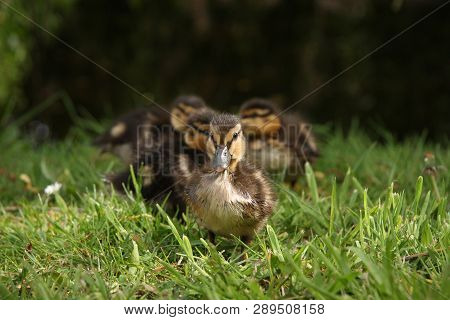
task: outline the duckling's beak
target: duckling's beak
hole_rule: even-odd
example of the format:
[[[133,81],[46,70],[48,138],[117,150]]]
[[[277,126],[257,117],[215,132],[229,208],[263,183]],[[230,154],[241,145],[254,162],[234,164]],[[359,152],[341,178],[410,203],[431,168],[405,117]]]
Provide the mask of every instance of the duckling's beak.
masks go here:
[[[220,173],[227,169],[230,163],[231,159],[227,146],[217,146],[215,154],[213,160],[212,166],[215,171]]]

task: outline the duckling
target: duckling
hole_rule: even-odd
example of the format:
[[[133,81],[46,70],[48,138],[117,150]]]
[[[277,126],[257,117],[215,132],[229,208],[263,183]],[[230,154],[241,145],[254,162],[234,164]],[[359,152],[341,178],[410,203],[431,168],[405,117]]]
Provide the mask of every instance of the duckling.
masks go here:
[[[229,114],[213,115],[209,125],[209,133],[204,146],[207,159],[203,165],[192,164],[192,158],[186,155],[180,155],[177,167],[178,172],[175,176],[176,183],[181,186],[182,195],[187,205],[191,207],[198,222],[209,231],[210,238],[213,242],[216,234],[227,237],[233,235],[240,237],[244,243],[249,243],[255,235],[266,223],[273,212],[277,202],[276,196],[268,179],[264,176],[263,172],[245,160],[246,144],[239,118]]]
[[[174,178],[174,190],[180,198],[183,198],[184,190],[185,187],[183,182],[190,177],[191,173],[192,172],[199,169],[204,166],[208,159],[206,152],[207,141],[209,138],[209,132],[210,122],[216,113],[211,110],[203,110],[203,112],[198,112],[191,115],[187,121],[188,129],[184,132],[183,137],[184,144],[183,147],[175,157],[175,161],[170,170]]]
[[[249,100],[242,105],[240,111],[241,121],[249,142],[249,155],[251,159],[257,163],[268,172],[286,171],[286,180],[290,182],[294,185],[299,175],[303,173],[305,162],[314,162],[319,155],[315,137],[311,131],[311,127],[304,122],[298,115],[292,113],[279,116],[278,109],[274,104],[269,101],[264,99],[255,98]]]
[[[109,152],[119,157],[125,165],[132,164],[136,157],[139,140],[148,144],[157,141],[161,127],[170,123],[168,111],[157,109],[141,108],[132,111],[121,116],[114,122],[112,126],[94,140],[94,145],[100,147],[101,152]]]
[[[189,116],[197,110],[200,111],[207,108],[203,99],[194,95],[178,96],[171,104],[171,111],[159,108],[140,108],[132,111],[121,116],[102,134],[94,140],[94,145],[98,146],[102,152],[109,152],[119,157],[127,165],[132,164],[136,159],[136,155],[138,151],[139,143],[149,145],[158,144],[165,133],[165,129],[171,124],[176,131],[182,132],[187,129],[186,123]]]
[[[192,95],[187,96],[180,96],[174,100],[170,114],[170,125],[163,127],[155,143],[142,143],[132,164],[132,170],[137,177],[141,178],[142,182],[141,193],[144,199],[148,201],[162,201],[170,191],[169,204],[182,210],[185,206],[174,185],[173,168],[174,170],[176,160],[181,153],[193,151],[192,146],[187,145],[184,132],[189,132],[189,136],[192,137],[191,131],[194,125],[198,125],[195,117],[192,118],[192,123],[188,120],[191,116],[200,116],[202,112],[209,112],[202,98]],[[123,185],[127,186],[134,192],[134,187],[131,183],[130,170],[128,169],[110,178],[111,182],[116,190],[123,191]]]
[[[127,189],[137,192],[131,178],[131,170],[136,178],[141,181],[140,192],[143,199],[150,202],[160,202],[164,201],[170,192],[167,203],[172,209],[180,208],[184,208],[184,202],[174,190],[174,180],[171,171],[176,156],[180,151],[182,144],[182,136],[172,128],[172,132],[167,132],[158,144],[148,146],[140,149],[135,160],[132,162],[131,166],[125,170],[114,175],[109,180],[116,191],[123,192]]]
[[[178,167],[180,158],[184,159],[183,163],[185,170],[192,170],[197,169],[205,164],[207,158],[205,153],[206,147],[206,142],[209,136],[209,124],[215,112],[209,109],[202,109],[196,111],[187,118],[186,123],[186,128],[184,133],[179,133],[173,127],[173,131],[167,133],[161,144],[146,148],[139,155],[135,168],[135,172],[139,163],[140,169],[138,175],[142,177],[143,186],[141,191],[144,199],[155,201],[163,200],[170,191],[169,203],[174,209],[178,208],[179,215],[186,210],[186,204],[183,198],[183,186],[177,183],[180,179],[179,175],[183,172]],[[152,177],[150,180],[148,172],[152,172]]]

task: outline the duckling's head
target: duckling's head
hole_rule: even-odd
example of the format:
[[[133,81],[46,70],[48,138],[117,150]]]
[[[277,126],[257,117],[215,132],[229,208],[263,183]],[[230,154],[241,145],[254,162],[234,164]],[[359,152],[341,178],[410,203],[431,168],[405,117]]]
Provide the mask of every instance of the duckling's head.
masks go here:
[[[281,127],[281,120],[277,113],[277,109],[273,103],[267,100],[258,98],[254,98],[247,101],[241,106],[240,113],[242,126],[244,127],[246,134],[257,136],[264,136],[276,133]]]
[[[230,114],[220,114],[214,116],[210,122],[209,131],[209,135],[206,146],[206,150],[208,155],[211,160],[212,169],[217,173],[221,173],[225,171],[234,172],[238,163],[245,157],[245,139],[242,132],[242,126],[238,117]]]
[[[188,118],[187,123],[188,127],[185,131],[184,140],[188,147],[192,149],[197,150],[204,152],[206,151],[206,146],[209,136],[210,123],[214,116],[216,112],[209,110],[205,110],[203,111],[195,113]]]
[[[197,96],[193,95],[187,95],[176,98],[172,104],[171,115],[171,123],[175,130],[183,132],[188,128],[187,124],[189,116],[206,107],[206,105],[203,99]]]

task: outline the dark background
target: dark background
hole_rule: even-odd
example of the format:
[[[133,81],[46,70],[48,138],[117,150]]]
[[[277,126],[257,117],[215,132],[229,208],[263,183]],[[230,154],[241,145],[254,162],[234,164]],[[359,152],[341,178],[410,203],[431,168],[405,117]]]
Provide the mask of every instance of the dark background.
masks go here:
[[[256,96],[274,99],[283,107],[289,106],[446,1],[435,0],[331,0],[297,1],[265,0],[259,1],[217,0],[155,1],[133,0],[64,0],[36,1],[16,0],[8,2],[83,53],[159,103],[166,105],[179,94],[194,93],[201,95],[211,106],[233,112],[246,99]],[[436,140],[448,139],[450,117],[450,4],[445,7],[298,105],[294,109],[307,115],[311,122],[341,124],[345,129],[355,117],[369,131],[379,127],[387,129],[399,138],[427,132],[429,138]],[[79,114],[92,114],[95,118],[112,117],[147,102],[124,85],[0,4],[0,41],[0,54],[9,59],[3,59],[4,76],[0,76],[0,82],[4,81],[0,107],[12,111],[12,119],[16,118],[61,92],[67,93]],[[71,119],[62,101],[55,98],[46,109],[33,117],[49,126],[53,137],[63,137],[70,126]],[[17,59],[17,48],[11,47],[11,32],[17,35],[24,55]]]

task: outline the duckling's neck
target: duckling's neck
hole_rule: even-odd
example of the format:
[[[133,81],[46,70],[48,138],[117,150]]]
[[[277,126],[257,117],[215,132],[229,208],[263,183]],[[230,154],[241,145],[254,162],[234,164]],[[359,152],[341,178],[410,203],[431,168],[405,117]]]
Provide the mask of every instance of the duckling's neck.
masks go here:
[[[208,171],[208,176],[210,177],[214,177],[220,180],[226,181],[227,180],[231,181],[235,174],[237,169],[237,163],[235,164],[231,163],[228,168],[221,172],[213,171]]]
[[[233,173],[226,170],[220,173],[211,172],[203,176],[202,177],[196,191],[196,196],[204,201],[204,205],[213,211],[221,211],[220,208],[224,209],[228,206],[249,203],[252,201],[247,193],[236,188],[233,177]],[[228,208],[232,211],[235,209]]]
[[[222,172],[207,170],[205,174],[203,174],[202,178],[204,181],[208,181],[210,182],[214,181],[214,183],[225,183],[225,182],[229,183],[232,179],[233,173],[227,170],[225,170]]]

